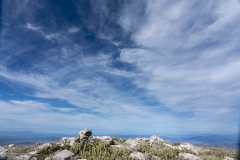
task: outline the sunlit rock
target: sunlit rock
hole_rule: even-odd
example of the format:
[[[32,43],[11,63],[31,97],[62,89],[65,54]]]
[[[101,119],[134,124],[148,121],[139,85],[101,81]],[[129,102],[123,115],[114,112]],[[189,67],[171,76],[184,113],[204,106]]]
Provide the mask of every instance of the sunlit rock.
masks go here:
[[[91,138],[94,140],[99,140],[109,145],[112,145],[113,143],[113,141],[111,137],[109,136],[95,136]]]
[[[202,160],[202,159],[192,154],[188,153],[179,153],[179,157],[185,160]]]
[[[145,160],[145,155],[143,153],[139,152],[133,152],[130,154],[130,158],[132,158],[140,160]]]
[[[65,149],[65,150],[62,151],[56,154],[53,158],[53,160],[66,160],[73,156],[74,154],[74,153],[70,151]]]

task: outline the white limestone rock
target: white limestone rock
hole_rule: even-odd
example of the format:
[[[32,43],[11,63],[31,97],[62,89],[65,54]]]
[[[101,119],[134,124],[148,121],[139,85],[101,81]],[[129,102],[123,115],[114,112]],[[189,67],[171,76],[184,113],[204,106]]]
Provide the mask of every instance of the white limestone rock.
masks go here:
[[[14,147],[16,145],[12,144],[10,144],[9,143],[8,148]]]
[[[199,154],[201,151],[201,149],[196,147],[196,146],[193,145],[188,143],[183,143],[179,145],[178,148],[178,149],[183,150],[181,149],[186,149],[190,150],[196,154]]]
[[[236,159],[226,156],[225,155],[224,160],[234,160]]]
[[[149,145],[151,146],[157,144],[157,145],[162,143],[165,141],[163,139],[157,136],[151,136],[149,140]]]
[[[14,158],[14,160],[29,160],[30,158],[30,156],[25,154],[26,155],[21,155]]]
[[[165,144],[165,146],[170,148],[177,149],[178,147],[170,145],[171,144],[163,143],[164,146]]]
[[[51,148],[52,146],[52,144],[48,143],[46,143],[41,145],[37,148],[42,149]]]
[[[145,138],[139,137],[135,139],[129,139],[123,143],[126,144],[128,147],[129,148],[131,149],[136,147],[141,144],[145,143],[149,143],[149,138]]]
[[[32,151],[27,154],[29,155],[36,155],[37,153],[37,151]]]
[[[0,159],[3,159],[5,157],[7,150],[3,147],[0,146]]]
[[[152,155],[151,158],[151,160],[161,160],[161,158],[157,156]]]
[[[53,160],[65,160],[70,159],[70,156],[71,158],[74,154],[74,153],[70,151],[65,149],[65,150],[62,151],[56,154],[53,158]]]
[[[56,143],[59,144],[62,146],[67,145],[74,146],[76,138],[74,137],[63,137],[63,138],[59,140],[60,141]]]
[[[95,140],[99,140],[106,143],[106,144],[111,145],[113,144],[113,141],[111,137],[109,136],[93,136],[92,139]]]
[[[77,143],[86,141],[91,137],[92,133],[92,131],[90,130],[82,130],[79,132],[79,136],[75,138],[75,142],[77,142]]]
[[[80,138],[82,136],[86,136],[90,137],[92,135],[92,131],[90,130],[81,130],[79,133]]]
[[[49,159],[51,158],[47,157],[43,160],[51,160]]]
[[[145,160],[146,159],[144,154],[140,152],[133,152],[130,154],[130,158],[134,158],[140,160]]]
[[[120,144],[116,144],[118,145],[112,145],[109,147],[118,148],[123,148],[124,146]]]
[[[179,157],[184,159],[185,160],[202,160],[202,159],[192,154],[188,153],[179,153]]]

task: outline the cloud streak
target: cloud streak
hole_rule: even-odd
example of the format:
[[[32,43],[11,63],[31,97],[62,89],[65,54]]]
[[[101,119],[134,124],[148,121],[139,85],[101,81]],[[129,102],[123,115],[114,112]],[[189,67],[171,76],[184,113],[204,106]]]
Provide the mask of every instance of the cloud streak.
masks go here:
[[[143,49],[121,49],[120,60],[135,65],[145,78],[141,80],[135,78],[135,84],[147,91],[153,96],[158,98],[159,101],[174,111],[179,112],[189,111],[194,113],[194,119],[198,120],[203,119],[215,122],[212,123],[222,122],[221,117],[227,117],[232,120],[223,122],[226,126],[230,124],[230,121],[238,120],[239,116],[239,102],[237,96],[239,93],[239,82],[240,78],[237,72],[240,58],[238,52],[240,48],[237,44],[239,37],[236,33],[240,32],[238,26],[240,22],[236,17],[240,16],[239,8],[240,6],[238,1],[234,0],[227,4],[223,1],[214,4],[212,1],[202,2],[192,2],[184,1],[171,3],[166,1],[148,1],[146,23],[140,27],[138,31],[132,35],[132,39]],[[225,8],[226,4],[230,8]],[[205,7],[202,9],[203,2]]]
[[[34,9],[30,1],[25,1],[16,13],[3,11],[2,47],[0,57],[0,85],[15,91],[11,98],[1,90],[0,110],[5,114],[0,119],[0,126],[16,126],[17,122],[21,122],[18,127],[46,128],[50,130],[53,125],[55,131],[61,131],[61,127],[66,128],[108,128],[121,131],[128,129],[129,133],[144,132],[148,134],[178,132],[178,133],[203,132],[236,133],[238,129],[239,110],[240,78],[237,70],[240,66],[239,45],[239,27],[240,6],[238,1],[232,0],[228,2],[222,1],[191,1],[149,1],[136,3],[124,2],[117,5],[103,1],[100,6],[100,11],[95,9],[99,2],[94,2],[85,4],[69,1],[70,8],[66,9],[66,4],[59,3],[55,4],[37,1],[42,5]],[[11,10],[18,2],[10,4],[6,2],[3,8]],[[29,15],[29,18],[19,19],[20,15]],[[34,122],[28,120],[40,117]],[[16,20],[16,24],[11,24],[12,19]],[[48,122],[53,122],[47,126],[43,126]],[[26,11],[23,7],[31,8]],[[78,124],[83,121],[85,125]],[[45,13],[50,13],[49,18]],[[42,10],[46,12],[35,12]],[[62,12],[63,7],[66,12]]]

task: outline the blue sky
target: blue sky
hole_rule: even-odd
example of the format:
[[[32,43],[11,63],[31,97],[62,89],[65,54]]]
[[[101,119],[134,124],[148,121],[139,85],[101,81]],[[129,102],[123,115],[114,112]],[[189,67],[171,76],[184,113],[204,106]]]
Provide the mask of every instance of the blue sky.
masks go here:
[[[83,0],[79,1],[69,0],[20,0],[2,1],[1,24],[0,82],[0,130],[26,130],[46,132],[73,133],[83,128],[91,129],[95,132],[145,134],[160,134],[167,133],[178,134],[201,133],[236,134],[239,128],[240,102],[240,26],[240,3],[236,0],[200,0],[194,1],[186,0],[178,1],[174,0],[122,1],[101,0],[97,1]]]

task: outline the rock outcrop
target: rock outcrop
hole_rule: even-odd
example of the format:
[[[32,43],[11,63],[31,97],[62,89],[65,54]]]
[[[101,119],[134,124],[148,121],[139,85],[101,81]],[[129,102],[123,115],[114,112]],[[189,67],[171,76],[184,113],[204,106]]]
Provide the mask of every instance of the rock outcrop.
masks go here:
[[[173,159],[189,160],[216,159],[220,158],[226,160],[234,160],[229,153],[225,154],[225,158],[223,155],[218,156],[216,151],[212,152],[210,148],[205,149],[202,147],[195,146],[189,143],[180,143],[177,145],[172,145],[167,143],[161,138],[157,136],[152,136],[149,138],[138,137],[134,139],[130,139],[126,140],[119,138],[112,138],[109,136],[92,136],[92,131],[88,130],[82,130],[77,137],[65,137],[61,138],[58,142],[54,143],[37,144],[32,147],[32,150],[27,150],[27,152],[20,153],[14,154],[9,154],[9,152],[14,151],[17,146],[11,145],[6,146],[7,150],[6,148],[0,146],[0,160],[3,159],[9,158],[9,160],[70,160],[87,160],[79,158],[88,158],[93,159],[92,154],[95,153],[95,158],[99,160],[99,155],[103,154],[109,156],[112,154],[117,153],[118,156],[124,155],[124,159],[150,160]],[[84,153],[88,152],[88,154]],[[100,155],[101,159],[103,159]]]

